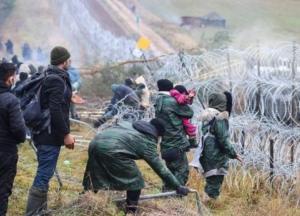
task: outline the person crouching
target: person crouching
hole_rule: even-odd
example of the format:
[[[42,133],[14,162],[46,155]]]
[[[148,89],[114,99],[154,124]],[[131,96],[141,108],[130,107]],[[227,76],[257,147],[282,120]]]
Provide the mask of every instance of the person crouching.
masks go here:
[[[98,134],[90,144],[88,152],[89,156],[83,181],[84,191],[91,190],[95,192],[102,189],[112,190],[127,191],[126,212],[136,212],[138,201],[141,193],[141,189],[145,186],[142,175],[134,160],[144,159],[159,176],[162,180],[170,185],[181,195],[187,195],[189,189],[181,185],[173,174],[168,169],[160,158],[157,151],[157,145],[158,141],[163,134],[165,130],[162,122],[158,119],[154,119],[149,122],[143,121],[137,121],[133,123],[123,121],[112,127],[105,130]]]

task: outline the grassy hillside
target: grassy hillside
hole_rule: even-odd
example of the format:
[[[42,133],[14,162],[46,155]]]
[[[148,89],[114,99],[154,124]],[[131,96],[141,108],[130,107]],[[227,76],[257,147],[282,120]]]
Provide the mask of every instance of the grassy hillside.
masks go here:
[[[158,0],[126,0],[130,6],[134,1],[137,5],[137,13],[140,13],[142,23],[161,36],[177,50],[184,49],[190,49],[199,47],[209,47],[219,37],[215,34],[223,34],[226,30],[225,39],[228,35],[232,45],[238,47],[246,47],[259,41],[263,43],[286,40],[300,40],[300,14],[299,16],[300,1],[296,0],[270,0],[266,1],[258,0],[213,0],[209,1],[203,0],[166,0],[162,1]],[[26,41],[30,42],[34,47],[41,46],[48,51],[54,45],[61,44],[66,46],[70,45],[59,27],[59,17],[56,16],[53,1],[49,0],[42,1],[36,5],[34,0],[15,0],[15,5],[14,9],[3,25],[0,24],[0,34],[5,38],[11,38],[18,43],[21,44]],[[217,12],[227,20],[227,29],[205,28],[191,28],[187,27],[181,28],[179,25],[181,16],[203,16],[213,11]],[[119,13],[115,13],[116,21],[118,21],[117,17],[123,15],[124,11],[120,10]],[[100,21],[105,14],[100,13],[99,17]],[[218,46],[223,43],[216,43],[214,47]],[[20,52],[18,46],[16,51]],[[79,49],[76,45],[75,50]],[[102,19],[106,20],[107,16]],[[139,6],[142,5],[143,9]]]
[[[227,30],[232,34],[234,41],[238,45],[242,45],[252,43],[258,40],[264,41],[277,40],[300,40],[300,17],[299,13],[300,1],[294,0],[285,0],[287,1],[275,0],[264,1],[258,0],[215,0],[211,1],[201,0],[168,0],[164,1],[154,0],[141,0],[141,2],[146,8],[166,21],[180,24],[180,16],[202,16],[214,11],[218,13],[227,20],[228,28]],[[210,34],[211,29],[193,29],[186,32],[199,40],[203,34]]]

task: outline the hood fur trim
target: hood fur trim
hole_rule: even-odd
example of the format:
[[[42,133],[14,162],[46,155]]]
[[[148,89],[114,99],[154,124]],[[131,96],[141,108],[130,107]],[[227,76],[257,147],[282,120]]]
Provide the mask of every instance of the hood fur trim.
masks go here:
[[[204,110],[199,117],[199,120],[203,122],[208,122],[212,120],[214,118],[216,118],[218,120],[229,119],[229,113],[226,111],[221,112],[216,109],[212,108],[208,108]]]

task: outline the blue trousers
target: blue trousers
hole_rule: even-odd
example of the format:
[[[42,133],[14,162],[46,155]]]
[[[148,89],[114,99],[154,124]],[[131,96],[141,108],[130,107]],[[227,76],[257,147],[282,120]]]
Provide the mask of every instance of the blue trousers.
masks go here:
[[[39,189],[44,191],[48,191],[50,178],[51,179],[53,177],[54,173],[57,163],[61,147],[62,146],[46,145],[37,145],[37,154],[38,166],[36,175],[33,184],[33,186]]]

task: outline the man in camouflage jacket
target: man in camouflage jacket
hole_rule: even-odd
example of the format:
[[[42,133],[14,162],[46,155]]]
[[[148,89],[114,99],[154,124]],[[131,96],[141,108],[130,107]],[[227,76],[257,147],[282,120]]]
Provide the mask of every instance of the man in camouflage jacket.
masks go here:
[[[158,83],[159,93],[155,103],[155,114],[156,118],[163,119],[166,131],[163,138],[162,137],[161,148],[162,157],[166,162],[166,164],[169,169],[176,177],[180,183],[180,184],[184,185],[187,183],[189,172],[188,160],[185,152],[189,149],[190,143],[185,132],[182,122],[182,118],[191,118],[193,115],[193,110],[187,105],[179,105],[175,99],[169,95],[169,91],[173,88],[173,84],[168,80],[159,80]],[[165,185],[164,189],[169,190],[169,185]]]

